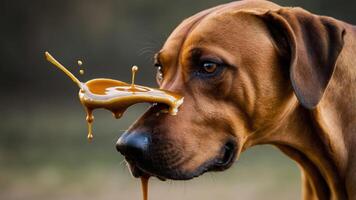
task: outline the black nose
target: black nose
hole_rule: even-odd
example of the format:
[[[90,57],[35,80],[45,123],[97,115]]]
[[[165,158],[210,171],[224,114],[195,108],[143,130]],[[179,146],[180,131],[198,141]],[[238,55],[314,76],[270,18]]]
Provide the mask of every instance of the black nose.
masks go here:
[[[135,159],[142,158],[146,152],[147,152],[150,141],[150,135],[146,133],[138,132],[125,132],[118,140],[116,146],[117,150],[123,155],[127,158],[131,159]]]

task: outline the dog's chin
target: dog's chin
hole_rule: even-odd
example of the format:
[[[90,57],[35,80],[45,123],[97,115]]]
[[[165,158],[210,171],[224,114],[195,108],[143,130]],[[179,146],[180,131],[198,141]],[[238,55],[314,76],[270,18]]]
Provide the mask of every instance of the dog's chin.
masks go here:
[[[136,165],[132,164],[128,161],[127,160],[128,168],[129,168],[131,173],[133,177],[137,178],[146,177],[155,177],[162,181],[166,181],[168,179],[166,178],[161,176],[153,173],[149,172],[148,171],[141,168]]]
[[[173,180],[189,180],[198,177],[207,172],[216,171],[223,171],[227,169],[232,166],[236,158],[236,151],[229,151],[229,153],[225,153],[221,156],[209,160],[202,164],[193,171],[189,172],[179,169],[162,170],[162,168],[168,168],[166,167],[159,167],[155,168],[151,166],[149,167],[144,167],[137,163],[127,160],[128,166],[130,170],[132,175],[137,178],[144,177],[155,177],[163,181],[168,179]]]

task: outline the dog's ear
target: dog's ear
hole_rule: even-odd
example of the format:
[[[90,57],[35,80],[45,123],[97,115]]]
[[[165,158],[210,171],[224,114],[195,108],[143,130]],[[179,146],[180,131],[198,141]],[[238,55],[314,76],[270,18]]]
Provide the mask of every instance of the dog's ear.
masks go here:
[[[289,73],[291,82],[295,93],[300,103],[305,107],[309,109],[315,108],[321,99],[327,87],[335,68],[337,59],[343,47],[345,30],[337,20],[327,17],[314,15],[300,8],[284,8],[277,11],[271,11],[257,15],[264,20],[280,52],[288,57],[289,61]]]

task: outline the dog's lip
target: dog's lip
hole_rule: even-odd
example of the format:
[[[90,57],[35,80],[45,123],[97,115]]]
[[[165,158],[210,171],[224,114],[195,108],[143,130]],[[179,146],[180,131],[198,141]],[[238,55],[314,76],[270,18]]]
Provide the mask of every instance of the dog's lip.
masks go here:
[[[162,181],[166,181],[166,178],[163,177],[152,173],[145,170],[141,168],[133,162],[129,160],[126,157],[126,160],[128,164],[131,173],[135,178],[148,177],[155,177]]]
[[[139,163],[126,157],[126,160],[130,169],[131,173],[135,178],[148,177],[155,177],[163,181],[168,179],[173,180],[189,180],[200,176],[207,172],[214,171],[223,171],[231,167],[235,162],[236,158],[238,154],[237,148],[237,144],[231,140],[226,144],[229,144],[230,155],[225,158],[225,156],[221,157],[221,155],[209,160],[204,163],[193,172],[187,173],[174,173],[176,175],[168,174],[159,174],[151,172],[151,170],[142,168]],[[222,151],[223,155],[225,151]]]
[[[227,169],[233,165],[234,163],[234,159],[231,159],[230,162],[225,164],[226,165],[221,165],[220,160],[221,159],[215,158],[203,164],[199,167],[198,167],[194,173],[184,174],[179,174],[181,175],[177,177],[175,176],[170,176],[158,175],[147,171],[147,170],[143,169],[137,165],[131,164],[129,164],[131,172],[134,177],[138,178],[146,176],[155,177],[162,181],[166,181],[167,179],[180,181],[181,180],[190,180],[198,177],[206,173],[206,172],[223,171]],[[234,153],[233,158],[237,157]]]
[[[224,145],[224,146],[221,153],[222,153],[223,156],[221,158],[217,158],[214,165],[213,166],[211,171],[220,171],[224,170],[228,168],[233,164],[236,159],[238,153],[237,152],[237,145],[234,141],[230,140]]]
[[[194,173],[188,174],[182,174],[178,177],[173,177],[169,176],[167,177],[150,172],[142,168],[134,162],[127,159],[126,160],[128,164],[131,173],[133,177],[137,178],[146,177],[155,177],[162,181],[166,181],[167,179],[174,180],[190,180],[200,176],[207,172],[219,171],[223,171],[227,169],[233,165],[234,164],[237,153],[235,151],[232,156],[229,160],[229,162],[222,165],[219,158],[215,158],[203,164],[199,167],[198,167]]]
[[[146,174],[141,170],[137,167],[129,162],[128,163],[128,164],[130,171],[133,177],[134,176],[136,178],[140,178],[142,176],[148,175]]]

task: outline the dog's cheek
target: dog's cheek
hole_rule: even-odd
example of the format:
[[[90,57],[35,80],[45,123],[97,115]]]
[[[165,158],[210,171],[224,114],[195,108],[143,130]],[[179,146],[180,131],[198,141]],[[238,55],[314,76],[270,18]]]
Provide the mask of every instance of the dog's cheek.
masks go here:
[[[199,167],[206,162],[214,158],[218,150],[218,146],[219,140],[212,135],[207,132],[203,130],[203,128],[198,126],[194,126],[194,124],[189,124],[185,123],[179,128],[176,126],[172,126],[164,130],[159,134],[165,134],[158,137],[154,137],[153,142],[155,144],[154,151],[156,163],[157,167],[171,171],[180,171],[187,174],[194,174]]]
[[[226,138],[226,136],[222,130],[217,130],[213,127],[210,127],[206,125],[200,126],[202,125],[193,124],[188,130],[188,128],[183,132],[187,133],[181,135],[180,142],[184,144],[184,154],[185,160],[184,165],[181,166],[182,171],[189,173],[193,173],[197,171],[202,166],[218,157],[221,149]]]
[[[193,153],[190,158],[188,162],[184,163],[186,164],[182,166],[182,171],[184,171],[188,173],[192,173],[194,174],[197,170],[201,170],[200,168],[208,163],[213,162],[214,159],[219,156],[220,148],[219,141],[210,140],[202,138],[200,140],[200,144],[196,145],[195,145],[191,148],[190,148]]]
[[[229,98],[230,98],[231,92],[233,85],[235,71],[226,69],[222,76],[218,78],[207,82],[209,83],[203,85],[204,89],[202,90],[204,94],[205,95],[210,98],[216,101],[223,100]]]

